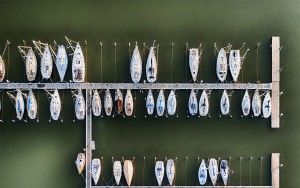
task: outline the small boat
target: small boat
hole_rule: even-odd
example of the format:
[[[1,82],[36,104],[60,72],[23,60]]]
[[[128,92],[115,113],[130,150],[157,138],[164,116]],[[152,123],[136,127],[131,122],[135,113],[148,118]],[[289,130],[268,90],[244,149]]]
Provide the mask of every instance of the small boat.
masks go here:
[[[156,55],[155,54],[155,48],[154,46],[150,48],[150,51],[147,59],[146,68],[146,73],[147,81],[150,83],[154,83],[157,79],[157,71],[158,71]]]
[[[99,116],[101,115],[102,105],[100,96],[98,90],[93,90],[92,103],[92,111],[94,116]]]
[[[252,105],[253,115],[256,117],[260,115],[261,113],[261,98],[258,90],[255,90],[254,95],[252,101]]]
[[[56,90],[58,89],[54,90],[53,94],[51,94],[50,109],[51,118],[54,120],[58,120],[59,116],[60,116],[61,108],[61,100],[58,90]]]
[[[169,183],[169,185],[173,185],[174,180],[176,171],[175,168],[175,164],[173,159],[168,159],[167,161],[166,168],[166,172]]]
[[[133,164],[131,160],[125,160],[124,163],[123,170],[126,181],[128,186],[130,186],[132,181],[134,171],[133,166]]]
[[[227,186],[228,179],[229,173],[229,168],[227,160],[221,160],[220,165],[220,172],[224,185]]]
[[[230,50],[229,59],[229,68],[234,82],[237,82],[238,77],[240,72],[241,66],[241,61],[240,50]]]
[[[162,183],[164,176],[164,162],[162,161],[156,161],[155,166],[155,174],[158,184],[159,187],[160,185],[161,187]]]
[[[27,101],[26,105],[28,117],[31,119],[35,119],[37,115],[37,101],[35,96],[32,90],[30,89],[27,96]]]
[[[154,112],[155,103],[153,94],[151,89],[149,89],[148,92],[146,100],[146,107],[148,115],[152,115]]]
[[[227,62],[227,58],[226,53],[224,49],[225,48],[221,48],[218,54],[217,61],[216,70],[218,79],[222,82],[224,82],[227,76],[227,68],[228,70],[227,65],[228,67]]]
[[[203,116],[207,116],[209,111],[209,103],[208,96],[206,90],[203,90],[199,100],[199,115],[205,117]]]
[[[79,174],[81,174],[85,167],[86,160],[85,159],[85,153],[79,153],[77,156],[77,158],[75,162],[77,169]]]
[[[117,114],[121,114],[123,110],[123,95],[121,90],[119,89],[118,88],[115,92],[115,99],[114,101],[115,109],[117,113]]]
[[[241,106],[242,108],[243,117],[244,116],[248,116],[250,113],[251,105],[251,101],[248,90],[246,90],[243,97]]]
[[[65,80],[64,79],[68,65],[68,58],[65,47],[63,45],[59,45],[58,48],[56,56],[56,60],[55,63],[59,74],[60,80],[61,82]]]
[[[125,102],[124,107],[126,116],[131,116],[133,113],[133,107],[134,107],[132,94],[130,89],[127,89],[127,91],[125,97]]]
[[[263,101],[262,106],[263,117],[265,118],[269,118],[271,114],[271,100],[270,91],[266,91],[268,92],[266,93]]]
[[[78,93],[74,96],[76,96],[75,103],[75,114],[77,119],[79,120],[83,120],[85,117],[85,101],[84,97],[82,93],[82,92],[81,88],[79,91],[78,89]]]
[[[101,163],[100,159],[96,158],[92,160],[92,177],[94,181],[94,184],[97,185],[99,178],[101,174]]]
[[[80,45],[79,42],[77,42],[73,56],[72,65],[72,74],[73,82],[84,82],[85,80],[85,61],[83,53]]]
[[[210,178],[213,185],[214,186],[215,186],[218,176],[218,167],[217,160],[213,158],[209,160],[209,164],[208,169]]]
[[[4,82],[3,81],[5,77],[6,70],[5,65],[5,63],[1,55],[0,56],[0,82]]]
[[[140,53],[138,47],[137,43],[136,43],[132,56],[130,64],[130,68],[131,78],[134,83],[138,83],[140,81],[142,73],[142,61]]]
[[[20,120],[23,118],[25,108],[24,99],[22,93],[20,89],[17,89],[16,92],[16,96],[14,96],[11,94],[7,92],[8,96],[13,100],[14,100],[15,107],[16,113],[16,117],[19,121]]]
[[[51,54],[50,49],[48,45],[47,44],[42,55],[41,61],[41,65],[40,69],[41,73],[43,79],[49,79],[51,77],[53,66],[53,60]]]
[[[200,185],[205,185],[207,181],[207,174],[208,176],[206,164],[204,159],[203,158],[199,167],[198,174],[198,178]]]
[[[111,115],[113,106],[112,97],[109,89],[108,88],[105,92],[104,103],[105,112],[107,116],[110,116]]]
[[[177,102],[176,97],[174,90],[171,90],[167,100],[167,109],[168,115],[175,115],[177,106]]]
[[[165,111],[165,100],[164,91],[161,89],[159,92],[159,94],[157,98],[156,107],[157,115],[159,116],[163,116],[163,115]]]
[[[189,101],[188,106],[190,115],[192,115],[192,116],[197,114],[198,110],[198,103],[196,93],[192,88],[189,98]]]
[[[116,182],[117,186],[118,184],[119,186],[120,182],[122,175],[122,166],[121,161],[114,161],[113,166],[113,172],[114,178]]]
[[[25,61],[26,72],[27,80],[30,82],[35,80],[36,79],[37,71],[37,59],[35,54],[32,49],[33,48],[30,48],[27,53]]]
[[[222,115],[228,115],[230,110],[230,106],[229,97],[226,90],[224,90],[220,101],[220,107]]]
[[[193,48],[189,49],[189,66],[193,81],[195,82],[197,79],[198,70],[200,61],[199,50],[198,48]]]

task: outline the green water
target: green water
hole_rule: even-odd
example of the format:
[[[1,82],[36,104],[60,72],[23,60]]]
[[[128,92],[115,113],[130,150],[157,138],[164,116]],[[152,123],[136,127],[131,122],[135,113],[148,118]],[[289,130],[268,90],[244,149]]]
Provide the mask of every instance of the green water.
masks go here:
[[[103,82],[114,82],[114,48],[113,43],[117,41],[117,82],[130,82],[129,70],[128,42],[138,41],[140,45],[144,42],[149,46],[155,38],[159,46],[159,65],[158,82],[171,82],[171,68],[173,74],[173,82],[186,82],[191,79],[186,73],[185,43],[195,47],[203,42],[203,56],[199,79],[205,82],[215,82],[215,54],[213,48],[215,41],[220,48],[230,42],[234,48],[239,48],[244,41],[250,50],[243,68],[243,75],[239,80],[246,82],[271,82],[271,61],[270,40],[273,35],[282,37],[281,63],[284,69],[281,73],[281,90],[285,92],[281,99],[281,112],[285,113],[281,121],[281,129],[271,130],[269,120],[240,117],[240,104],[242,93],[238,91],[233,93],[231,107],[232,118],[219,118],[218,101],[220,97],[220,91],[214,91],[210,99],[211,109],[211,118],[187,118],[187,105],[188,96],[186,91],[177,91],[179,118],[145,118],[144,99],[146,93],[136,92],[135,112],[136,118],[93,118],[93,138],[96,142],[96,150],[93,157],[103,157],[104,168],[100,183],[104,185],[112,179],[111,157],[118,159],[136,157],[134,185],[155,185],[155,179],[153,169],[155,156],[159,159],[166,157],[177,158],[177,168],[176,185],[197,185],[197,178],[196,174],[199,163],[197,157],[203,158],[216,157],[226,158],[231,156],[231,185],[249,185],[251,180],[251,185],[271,185],[270,164],[270,153],[281,152],[281,162],[285,165],[280,170],[281,187],[294,187],[300,183],[298,176],[299,162],[299,119],[298,115],[300,101],[297,97],[299,90],[297,71],[300,67],[297,62],[299,58],[300,8],[300,1],[172,1],[13,1],[0,1],[0,49],[3,49],[6,39],[11,40],[10,57],[7,77],[12,81],[25,81],[24,65],[16,47],[24,40],[28,43],[33,39],[49,42],[55,40],[59,43],[66,43],[64,39],[65,34],[76,41],[87,41],[88,57],[88,82],[101,82],[99,41],[103,41]],[[74,122],[73,105],[70,92],[65,90],[64,95],[63,118],[65,122],[48,122],[49,117],[48,102],[44,92],[35,92],[39,95],[40,123],[25,122],[11,123],[14,116],[13,106],[5,94],[3,101],[3,109],[2,116],[4,120],[0,127],[0,187],[21,187],[26,188],[39,187],[48,188],[84,187],[84,180],[77,174],[74,162],[76,155],[85,147],[85,122]],[[174,41],[174,61],[171,67],[171,46]],[[259,41],[261,45],[257,53],[256,46]],[[70,68],[66,79],[71,79]],[[58,75],[56,71],[53,80],[58,80]],[[250,179],[250,159],[252,155],[251,174]],[[240,167],[239,156],[243,156]],[[259,159],[263,155],[262,167]],[[261,166],[263,175],[260,177]]]

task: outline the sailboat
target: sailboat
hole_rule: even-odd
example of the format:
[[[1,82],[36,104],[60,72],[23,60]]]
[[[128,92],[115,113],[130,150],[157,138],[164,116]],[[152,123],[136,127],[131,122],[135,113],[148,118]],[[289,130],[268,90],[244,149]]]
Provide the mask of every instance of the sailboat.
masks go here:
[[[168,115],[175,115],[177,106],[177,102],[175,92],[174,90],[171,90],[167,100],[167,109]]]
[[[200,185],[205,185],[207,180],[208,173],[207,172],[207,168],[205,162],[205,161],[203,158],[199,167],[198,174],[198,178]]]
[[[220,165],[220,173],[225,186],[227,186],[227,184],[229,173],[229,168],[227,160],[221,160]]]
[[[105,92],[104,101],[104,106],[106,115],[109,116],[111,115],[113,106],[112,97],[109,89],[108,88]]]
[[[85,159],[85,153],[79,153],[77,156],[75,163],[79,174],[81,174],[85,167],[86,160]]]
[[[79,42],[77,42],[73,56],[72,65],[72,76],[73,82],[84,82],[85,80],[85,61],[83,53],[80,45]]]
[[[190,94],[189,99],[188,106],[190,115],[192,115],[192,116],[197,114],[198,110],[198,103],[196,94],[195,90],[192,89]]]
[[[271,100],[270,91],[267,91],[263,100],[262,107],[263,117],[265,118],[269,118],[271,114]]]
[[[155,49],[154,44],[151,48],[150,46],[150,51],[147,59],[146,66],[146,73],[147,81],[150,83],[154,83],[157,79],[157,73],[158,69],[157,65],[157,61],[155,53]]]
[[[7,92],[8,95],[14,102],[16,113],[16,117],[19,121],[20,120],[23,118],[25,108],[24,99],[22,95],[22,93],[20,89],[17,89],[16,92],[16,96],[12,95],[11,93]]]
[[[113,173],[116,184],[119,185],[120,183],[120,182],[122,175],[122,166],[121,161],[114,161],[113,166]]]
[[[51,118],[54,120],[58,120],[59,116],[60,116],[61,108],[61,100],[58,90],[56,90],[58,89],[54,90],[53,94],[51,94],[50,109]]]
[[[32,90],[30,89],[27,96],[27,101],[26,106],[27,110],[27,114],[30,119],[35,119],[37,115],[37,101],[35,96]]]
[[[128,186],[130,186],[132,181],[134,171],[133,166],[133,164],[131,160],[125,160],[124,163],[123,170],[126,181]]]
[[[51,77],[53,66],[53,60],[51,54],[50,49],[48,45],[46,45],[43,53],[42,54],[41,61],[41,65],[40,69],[41,73],[43,79],[49,79]]]
[[[81,88],[76,95],[75,93],[75,114],[77,119],[79,120],[83,120],[85,117],[85,101],[84,97],[82,93],[82,92]]]
[[[214,186],[215,186],[218,176],[218,167],[217,160],[213,158],[209,160],[209,164],[208,169],[210,178],[213,185]]]
[[[244,116],[248,116],[250,113],[251,105],[251,101],[248,90],[246,88],[246,90],[243,97],[241,106],[242,108],[243,117]]]
[[[127,91],[125,97],[125,102],[124,106],[125,105],[124,107],[126,116],[131,116],[133,113],[133,107],[134,107],[132,94],[130,89],[127,89]]]
[[[166,168],[166,172],[169,183],[169,185],[173,185],[174,180],[176,171],[175,166],[174,160],[172,159],[168,159],[167,161]]]
[[[134,83],[138,83],[140,81],[142,73],[142,61],[140,53],[138,47],[137,43],[136,42],[135,46],[132,56],[130,64],[130,68],[131,78]]]
[[[240,50],[230,50],[229,59],[229,68],[234,82],[237,82],[238,77],[240,72],[241,66],[241,61]]]
[[[36,79],[37,71],[37,59],[35,54],[32,49],[33,48],[29,48],[29,49],[26,56],[25,62],[25,66],[26,70],[27,80],[30,82],[35,80]]]
[[[158,185],[159,186],[163,185],[162,184],[162,183],[164,176],[164,162],[162,161],[156,161],[155,166],[155,174]]]
[[[216,68],[217,75],[218,79],[222,82],[224,82],[227,76],[227,72],[228,68],[227,69],[228,64],[227,63],[227,59],[226,52],[224,48],[221,48],[218,54]]]
[[[254,95],[252,101],[252,106],[253,114],[256,118],[257,117],[261,114],[261,98],[258,90],[256,89],[254,93]]]
[[[0,56],[0,82],[4,82],[3,81],[5,77],[6,70],[5,65],[5,63],[1,55]]]
[[[101,115],[102,105],[100,96],[98,90],[93,90],[92,103],[92,111],[94,116],[99,116]]]
[[[118,88],[115,92],[115,99],[114,101],[115,109],[117,113],[117,114],[121,114],[123,110],[123,95],[121,90],[119,89]]]
[[[55,62],[59,75],[61,83],[62,81],[63,83],[64,79],[68,65],[68,58],[65,47],[63,45],[59,45],[58,48],[56,56],[56,60]]]
[[[199,49],[197,48],[193,48],[189,49],[189,66],[193,81],[195,82],[197,79],[198,70],[200,62]]]
[[[220,107],[222,115],[228,115],[230,110],[230,106],[229,97],[226,90],[224,90],[220,101]]]
[[[159,116],[163,116],[163,115],[165,111],[165,100],[164,91],[161,89],[159,92],[159,94],[157,98],[156,107],[157,115]]]
[[[94,181],[94,184],[97,185],[99,178],[101,174],[101,163],[100,159],[96,158],[92,160],[92,177]]]
[[[199,115],[205,117],[203,116],[207,116],[209,111],[209,103],[208,96],[206,90],[203,90],[199,100]]]
[[[152,115],[154,113],[155,103],[153,94],[151,89],[149,89],[148,92],[146,100],[146,107],[148,115]]]

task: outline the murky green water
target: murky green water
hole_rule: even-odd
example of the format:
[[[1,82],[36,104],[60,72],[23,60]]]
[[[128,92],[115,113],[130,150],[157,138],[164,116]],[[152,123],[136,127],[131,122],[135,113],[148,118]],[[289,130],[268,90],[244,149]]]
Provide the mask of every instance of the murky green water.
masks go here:
[[[97,143],[93,157],[103,157],[104,171],[100,184],[112,183],[111,160],[112,155],[116,159],[136,157],[134,185],[155,185],[155,179],[153,169],[155,156],[159,159],[166,157],[177,157],[177,168],[176,185],[197,185],[197,169],[200,162],[197,158],[219,157],[223,158],[232,157],[230,162],[232,171],[230,185],[269,185],[271,180],[270,173],[270,153],[279,151],[284,166],[281,170],[281,187],[293,187],[300,183],[297,177],[299,166],[299,119],[298,78],[296,70],[300,68],[299,61],[300,5],[299,1],[156,1],[7,1],[0,0],[0,42],[2,50],[6,39],[11,41],[8,79],[15,82],[25,80],[24,66],[16,47],[26,40],[28,44],[33,39],[49,42],[55,41],[65,44],[64,37],[66,35],[75,40],[88,42],[88,82],[100,82],[100,53],[99,42],[103,41],[103,82],[115,82],[113,42],[117,42],[117,82],[129,82],[129,71],[128,42],[138,41],[140,45],[144,42],[149,46],[155,38],[160,45],[159,50],[159,82],[171,82],[171,68],[173,75],[173,82],[187,82],[191,78],[186,74],[185,43],[195,47],[203,42],[203,56],[199,79],[209,82],[215,82],[215,54],[213,48],[215,41],[220,48],[230,42],[234,48],[239,48],[244,41],[250,50],[243,68],[243,77],[239,81],[250,82],[269,82],[271,78],[270,40],[272,35],[280,35],[282,46],[281,57],[283,69],[281,76],[281,87],[284,94],[281,98],[281,111],[285,114],[281,121],[281,129],[271,130],[269,120],[240,117],[240,102],[243,94],[237,90],[232,97],[232,118],[219,118],[218,101],[220,97],[220,91],[213,91],[211,98],[211,119],[187,118],[187,103],[188,97],[186,91],[177,91],[179,118],[145,118],[144,99],[146,93],[136,92],[136,118],[93,118],[93,138]],[[77,173],[74,164],[75,156],[85,147],[85,122],[74,122],[73,105],[70,92],[65,90],[64,95],[63,118],[65,122],[48,122],[49,117],[48,102],[44,92],[39,92],[39,113],[40,123],[32,122],[11,123],[14,116],[13,106],[5,94],[3,101],[3,111],[1,115],[5,122],[0,125],[0,187],[39,187],[48,188],[84,187],[84,180]],[[171,42],[175,42],[173,67],[171,67]],[[257,56],[256,44],[261,43]],[[258,157],[264,156],[261,166]],[[250,159],[252,155],[251,174],[250,179]],[[55,71],[54,80],[58,80],[58,75]],[[243,156],[240,167],[239,156]],[[263,176],[259,176],[261,167]],[[70,71],[67,77],[71,80]],[[258,75],[256,70],[258,64]]]

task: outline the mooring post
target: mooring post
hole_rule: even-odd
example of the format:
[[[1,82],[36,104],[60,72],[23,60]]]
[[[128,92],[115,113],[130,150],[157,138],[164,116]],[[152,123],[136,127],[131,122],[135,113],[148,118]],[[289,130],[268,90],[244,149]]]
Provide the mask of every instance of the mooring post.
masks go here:
[[[271,104],[272,102],[271,113],[271,127],[274,128],[280,128],[280,38],[277,36],[273,36],[272,39],[272,97]]]
[[[92,90],[90,89],[86,89],[86,181],[86,188],[91,188],[91,184],[92,180],[91,175],[91,170],[92,152],[92,146],[91,148],[92,142],[92,111],[91,107],[92,95]]]

